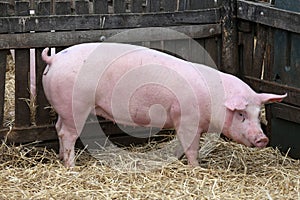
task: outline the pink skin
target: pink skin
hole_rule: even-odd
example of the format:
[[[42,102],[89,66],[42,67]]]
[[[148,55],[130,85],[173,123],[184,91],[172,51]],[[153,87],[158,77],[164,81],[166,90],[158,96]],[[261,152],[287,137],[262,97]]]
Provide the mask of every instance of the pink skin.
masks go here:
[[[258,116],[261,105],[268,102],[280,101],[287,95],[263,94],[257,94],[247,85],[239,79],[231,75],[223,73],[203,65],[195,70],[193,64],[154,50],[124,44],[102,43],[92,43],[73,46],[51,57],[47,55],[47,47],[42,54],[42,58],[48,65],[45,70],[43,78],[43,85],[47,98],[59,116],[56,126],[60,144],[60,156],[66,167],[74,167],[74,147],[76,140],[79,136],[85,121],[89,113],[93,112],[88,105],[88,93],[89,87],[77,90],[79,98],[73,99],[76,77],[90,54],[97,48],[106,55],[105,59],[109,59],[107,52],[115,52],[123,48],[132,52],[112,61],[96,87],[95,102],[94,106],[96,114],[127,125],[134,125],[170,128],[175,128],[179,140],[190,165],[195,166],[199,165],[197,158],[201,134],[209,130],[210,123],[222,127],[222,133],[234,140],[247,146],[265,147],[268,143],[268,139],[261,130]],[[114,112],[113,109],[122,109],[122,98],[125,98],[128,84],[123,83],[120,91],[116,92],[116,87],[120,81],[125,80],[127,74],[146,64],[155,64],[162,67],[157,74],[157,79],[169,81],[171,88],[174,84],[179,93],[173,92],[170,88],[155,84],[144,85],[133,92],[128,105],[130,117],[122,112]],[[217,96],[218,89],[224,90],[220,103],[214,106],[219,109],[224,109],[224,124],[217,120],[212,123],[211,102],[211,96]],[[207,73],[217,75],[222,82],[220,88],[209,90],[206,80]],[[194,95],[185,95],[186,85],[192,89]],[[153,109],[152,105],[159,105],[165,110],[163,115],[159,106]],[[120,108],[111,107],[113,100]],[[114,94],[121,95],[114,100]],[[194,114],[197,110],[201,115]],[[76,119],[74,113],[79,113]],[[133,49],[140,49],[137,51],[130,51]]]

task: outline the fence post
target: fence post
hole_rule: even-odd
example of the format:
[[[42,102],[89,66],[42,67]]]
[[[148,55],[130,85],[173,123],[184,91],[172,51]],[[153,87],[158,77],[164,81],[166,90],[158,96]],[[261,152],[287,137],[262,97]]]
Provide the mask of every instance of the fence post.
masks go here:
[[[235,75],[239,75],[238,52],[238,43],[237,26],[237,22],[236,18],[237,14],[237,1],[235,0],[224,0],[223,3],[222,17],[223,16],[222,22],[223,20],[222,29],[222,59],[221,70]]]
[[[5,93],[5,84],[6,68],[6,64],[7,50],[0,50],[0,130],[3,126],[4,114],[4,107],[5,99],[4,101]]]

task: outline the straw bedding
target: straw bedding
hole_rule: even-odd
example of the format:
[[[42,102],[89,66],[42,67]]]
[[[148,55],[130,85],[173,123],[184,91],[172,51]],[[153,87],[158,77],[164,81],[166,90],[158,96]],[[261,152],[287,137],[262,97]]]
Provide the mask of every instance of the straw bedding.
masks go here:
[[[11,55],[10,54],[7,58],[6,69],[6,74],[5,79],[6,77],[5,86],[5,95],[4,100],[5,98],[4,111],[4,126],[9,127],[11,127],[14,123],[14,118],[15,98],[15,65],[13,59]]]
[[[176,148],[176,140],[159,143],[150,143],[146,145],[120,149],[113,146],[86,151],[82,150],[77,150],[76,162],[77,166],[71,169],[66,169],[62,164],[53,150],[37,147],[33,144],[20,146],[8,146],[3,142],[0,146],[0,199],[300,199],[300,165],[299,160],[294,160],[283,155],[279,151],[269,147],[264,149],[250,148],[225,140],[216,135],[207,134],[201,141],[202,148],[199,153],[200,161],[200,167],[189,167],[185,157],[179,160],[174,157],[172,153]],[[14,91],[6,91],[6,105],[5,109],[6,117],[6,124],[10,127],[13,123],[13,97]],[[13,70],[8,70],[7,75],[7,90],[14,90]]]
[[[170,157],[168,161],[159,160],[163,157],[157,153],[153,156],[144,149],[157,148],[157,144],[149,144],[145,147],[134,147],[122,151],[118,148],[109,147],[105,149],[100,148],[92,153],[88,153],[77,149],[77,166],[72,169],[65,169],[58,159],[55,152],[30,146],[9,146],[2,144],[0,148],[1,153],[0,160],[1,199],[80,199],[300,199],[299,183],[300,179],[300,162],[281,155],[277,150],[270,148],[260,149],[250,148],[231,142],[225,141],[220,138],[216,143],[214,150],[207,156],[201,159],[200,167],[191,167],[185,164],[187,159],[178,160]],[[144,152],[142,155],[136,152]]]

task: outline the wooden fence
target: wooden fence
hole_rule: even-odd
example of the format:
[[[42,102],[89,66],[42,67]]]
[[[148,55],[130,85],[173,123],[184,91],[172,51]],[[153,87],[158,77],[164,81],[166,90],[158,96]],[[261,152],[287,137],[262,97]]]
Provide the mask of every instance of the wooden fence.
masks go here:
[[[111,1],[103,0],[88,1],[84,0],[58,1],[23,1],[0,1],[1,14],[0,21],[0,101],[0,134],[3,139],[8,131],[8,127],[3,127],[4,114],[3,114],[5,79],[5,67],[7,52],[11,49],[15,49],[15,119],[13,128],[6,140],[18,143],[39,140],[52,140],[57,138],[51,118],[49,114],[48,104],[43,91],[41,80],[45,64],[40,57],[41,51],[46,47],[53,47],[58,51],[71,45],[86,42],[99,42],[104,38],[108,38],[129,29],[139,29],[147,27],[166,27],[183,33],[196,40],[205,47],[217,64],[221,66],[221,6],[221,1],[179,0],[175,1],[167,0],[134,0],[130,1],[116,0]],[[36,109],[34,115],[24,99],[30,99],[29,86],[30,78],[29,74],[30,68],[30,49],[35,49],[36,79]],[[147,41],[147,46],[151,47],[166,46],[171,38],[160,38],[154,37],[146,41],[136,38],[140,44]],[[121,131],[107,121],[101,120],[101,126],[113,135],[119,135]],[[179,37],[176,41],[182,52],[188,51],[184,47],[191,49]]]
[[[276,0],[274,5],[262,3],[239,0],[237,2],[237,14],[238,22],[237,26],[238,32],[240,64],[239,75],[257,91],[259,92],[288,93],[288,97],[284,99],[284,103],[277,103],[267,106],[268,131],[271,141],[271,146],[277,146],[286,152],[290,149],[290,155],[300,159],[300,86],[299,82],[300,70],[300,1]]]

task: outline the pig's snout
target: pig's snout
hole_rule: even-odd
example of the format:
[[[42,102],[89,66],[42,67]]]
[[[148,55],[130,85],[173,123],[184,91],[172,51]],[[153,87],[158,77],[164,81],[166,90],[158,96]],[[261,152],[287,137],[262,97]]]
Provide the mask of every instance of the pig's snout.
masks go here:
[[[261,134],[255,139],[254,144],[256,147],[260,147],[261,148],[266,147],[269,142],[269,140],[265,135]]]

